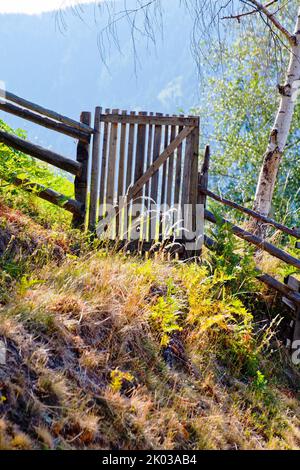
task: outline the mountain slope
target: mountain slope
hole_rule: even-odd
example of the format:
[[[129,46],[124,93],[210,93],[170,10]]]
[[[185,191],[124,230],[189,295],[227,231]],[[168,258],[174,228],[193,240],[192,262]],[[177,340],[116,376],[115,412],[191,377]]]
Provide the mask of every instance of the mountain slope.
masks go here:
[[[2,205],[0,213],[1,235],[5,256],[0,283],[3,296],[0,311],[0,449],[300,449],[299,371],[291,367],[283,346],[275,335],[278,323],[271,320],[275,313],[273,304],[270,320],[264,313],[264,328],[252,317],[251,308],[257,317],[267,310],[264,291],[257,297],[258,285],[253,285],[253,293],[248,295],[248,308],[244,307],[233,287],[236,280],[224,282],[224,273],[212,265],[202,266],[128,257],[99,247],[95,250],[83,240],[65,232],[64,242],[61,234],[37,226],[26,216]],[[16,272],[11,267],[21,263],[24,271]]]

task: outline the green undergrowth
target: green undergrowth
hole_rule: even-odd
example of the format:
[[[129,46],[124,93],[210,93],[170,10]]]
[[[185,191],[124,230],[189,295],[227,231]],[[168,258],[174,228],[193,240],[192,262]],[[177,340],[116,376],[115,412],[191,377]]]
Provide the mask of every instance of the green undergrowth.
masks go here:
[[[61,261],[50,257],[47,261],[33,268],[15,284],[9,300],[0,311],[0,338],[7,347],[6,365],[0,367],[0,447],[12,449],[43,448],[71,449],[76,448],[147,449],[282,449],[299,448],[299,373],[291,364],[279,336],[280,320],[269,306],[268,293],[261,290],[253,276],[251,263],[237,263],[234,253],[243,251],[229,239],[226,253],[204,254],[204,264],[163,261],[159,258],[145,261],[102,249],[78,254],[67,253]]]
[[[70,224],[71,216],[66,212],[40,199],[34,194],[25,193],[24,189],[18,188],[11,183],[14,177],[24,181],[24,187],[26,187],[26,181],[39,184],[57,191],[68,198],[74,197],[74,184],[67,178],[67,174],[58,170],[54,172],[52,167],[0,143],[0,156],[1,160],[0,171],[0,197],[5,198],[5,203],[11,207],[18,208],[35,220],[47,227],[55,227],[68,230],[67,229]],[[22,138],[26,138],[26,133],[20,129],[16,130],[11,129],[0,119],[0,129]]]

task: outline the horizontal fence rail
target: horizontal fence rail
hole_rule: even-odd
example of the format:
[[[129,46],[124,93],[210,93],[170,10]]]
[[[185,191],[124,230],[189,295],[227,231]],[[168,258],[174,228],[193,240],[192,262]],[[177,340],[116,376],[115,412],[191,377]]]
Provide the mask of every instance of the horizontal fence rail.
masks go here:
[[[223,204],[236,209],[252,217],[276,228],[281,231],[298,239],[300,239],[300,230],[290,228],[282,224],[281,224],[270,218],[262,215],[253,210],[244,207],[234,202],[216,194],[213,192],[205,188],[199,187],[199,191],[209,197]]]
[[[6,90],[0,89],[0,97],[4,99],[15,103],[25,108],[35,112],[42,115],[46,116],[59,122],[69,125],[69,126],[82,131],[89,134],[93,134],[94,129],[87,125],[76,121],[53,111],[24,99]]]
[[[221,224],[227,224],[235,235],[244,240],[250,243],[267,252],[278,259],[279,259],[290,265],[300,269],[300,260],[292,256],[268,242],[251,233],[244,230],[225,219],[221,218]],[[216,217],[209,211],[205,209],[205,219],[213,223],[217,223]]]
[[[44,127],[77,139],[82,140],[86,142],[90,141],[91,134],[85,130],[81,130],[69,125],[62,122],[57,122],[47,117],[42,116],[34,113],[26,109],[0,100],[0,110],[11,114],[35,123]]]
[[[19,187],[28,192],[36,194],[40,198],[60,207],[72,213],[77,215],[82,216],[84,208],[79,202],[73,199],[69,198],[62,194],[54,190],[47,188],[43,185],[37,183],[33,183],[26,179],[21,179],[17,177],[11,177],[6,181],[12,184]]]
[[[65,157],[59,154],[27,141],[16,136],[8,133],[4,131],[0,130],[0,142],[19,151],[23,152],[38,159],[55,166],[70,173],[74,175],[80,175],[82,167],[80,163]]]
[[[236,236],[290,265],[300,270],[300,260],[280,249],[263,239],[239,227],[223,218],[217,220],[213,213],[206,209],[207,201],[207,197],[214,199],[222,204],[236,209],[259,221],[272,226],[281,231],[296,238],[300,239],[300,230],[290,228],[254,211],[216,194],[208,189],[208,177],[210,161],[210,149],[208,145],[205,151],[204,160],[201,171],[198,176],[199,202],[205,206],[205,219],[210,222],[215,224],[220,222],[227,225]],[[257,279],[278,292],[283,296],[283,301],[289,304],[296,314],[294,325],[293,339],[300,339],[300,302],[299,281],[282,283],[270,275],[263,272],[257,268]],[[204,241],[206,247],[213,250],[216,248],[216,242],[205,234]],[[300,247],[300,243],[297,241],[296,246]],[[292,343],[288,340],[287,345]],[[297,288],[293,285],[297,283]]]
[[[120,114],[111,112],[111,113],[101,114],[100,118],[101,122],[104,122],[118,124],[131,124],[148,125],[173,126],[177,126],[194,127],[199,125],[199,118],[197,117],[170,116],[158,115],[150,114],[152,115],[147,115],[147,113],[131,114]]]

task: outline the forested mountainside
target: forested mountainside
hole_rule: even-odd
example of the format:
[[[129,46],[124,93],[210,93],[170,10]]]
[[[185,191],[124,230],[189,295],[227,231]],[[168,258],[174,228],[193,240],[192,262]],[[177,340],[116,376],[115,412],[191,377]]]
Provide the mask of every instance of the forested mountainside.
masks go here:
[[[74,16],[70,10],[65,11],[67,25],[65,30],[55,12],[38,15],[1,15],[0,30],[0,60],[6,66],[2,68],[0,80],[4,81],[7,89],[18,95],[77,119],[81,111],[91,111],[98,105],[103,107],[171,113],[178,113],[179,109],[184,109],[187,113],[198,101],[198,88],[197,69],[191,53],[190,40],[192,21],[188,13],[184,14],[179,10],[179,6],[176,1],[164,25],[163,36],[158,34],[156,47],[150,44],[147,48],[147,38],[135,45],[137,49],[136,63],[133,54],[133,46],[127,25],[120,23],[119,39],[122,44],[122,54],[117,48],[109,47],[103,63],[98,45],[98,36],[108,20],[105,16],[95,25],[94,5],[85,5],[82,18]],[[37,138],[40,144],[54,147],[57,151],[64,147],[66,153],[73,155],[73,147],[69,140],[29,124],[26,129],[31,140]],[[10,117],[8,122],[14,127],[21,127],[25,124],[21,121]],[[17,78],[22,74],[22,82]],[[177,44],[180,36],[180,48]],[[180,13],[180,24],[177,19]]]

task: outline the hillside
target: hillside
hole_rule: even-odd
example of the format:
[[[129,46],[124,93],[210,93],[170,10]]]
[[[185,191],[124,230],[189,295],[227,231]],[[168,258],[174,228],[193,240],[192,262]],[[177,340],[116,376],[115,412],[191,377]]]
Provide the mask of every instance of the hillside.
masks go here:
[[[147,261],[107,250],[96,242],[92,245],[78,233],[69,231],[66,225],[55,226],[52,208],[46,203],[37,203],[33,196],[25,197],[20,190],[13,199],[24,212],[6,206],[2,197],[0,206],[1,296],[0,339],[5,347],[5,361],[2,348],[0,371],[0,449],[300,449],[299,370],[292,366],[283,346],[280,323],[281,307],[274,298],[274,293],[264,291],[251,276],[251,269],[245,266],[235,266],[235,276],[228,276],[218,258],[206,252],[204,265],[168,262],[159,258]],[[228,250],[224,260],[230,265]]]

